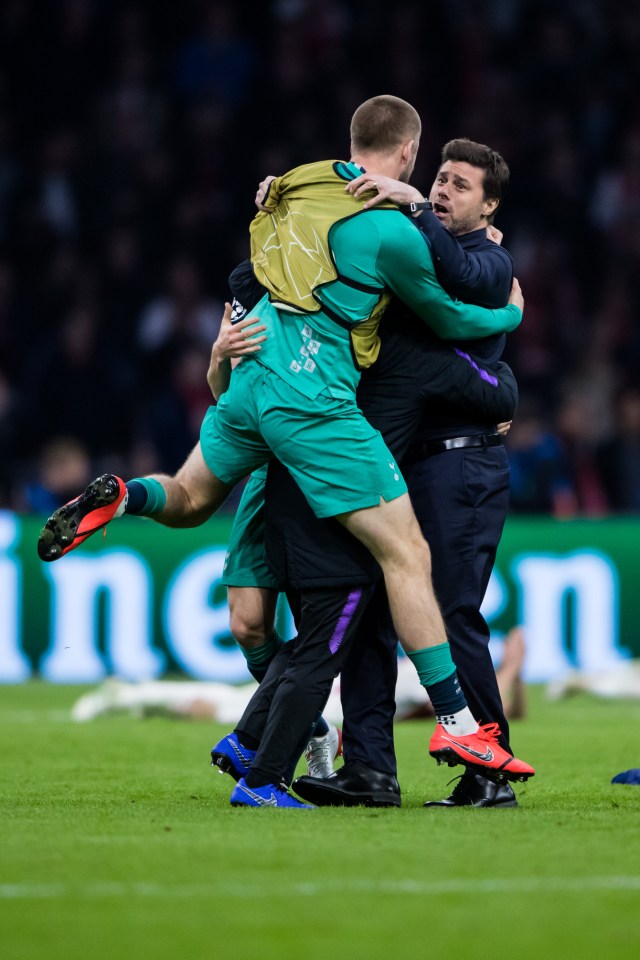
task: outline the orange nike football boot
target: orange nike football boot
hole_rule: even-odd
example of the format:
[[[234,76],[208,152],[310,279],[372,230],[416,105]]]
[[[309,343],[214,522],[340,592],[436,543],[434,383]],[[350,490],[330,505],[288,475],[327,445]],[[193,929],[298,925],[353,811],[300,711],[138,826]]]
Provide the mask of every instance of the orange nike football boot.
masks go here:
[[[515,781],[525,781],[535,774],[534,768],[505,751],[498,743],[499,727],[497,723],[491,723],[480,727],[476,733],[464,736],[450,734],[441,724],[437,725],[429,745],[429,752],[440,764],[446,763],[450,766],[460,764],[494,778]]]
[[[46,522],[39,536],[37,548],[40,559],[48,563],[58,559],[74,549],[124,511],[123,502],[127,492],[124,481],[113,475],[106,474],[92,481],[80,496],[56,510]]]

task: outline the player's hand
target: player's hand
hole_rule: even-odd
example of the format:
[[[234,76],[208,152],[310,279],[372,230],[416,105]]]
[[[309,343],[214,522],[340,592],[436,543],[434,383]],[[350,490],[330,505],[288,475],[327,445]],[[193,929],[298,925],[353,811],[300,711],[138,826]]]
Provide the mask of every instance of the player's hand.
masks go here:
[[[416,188],[402,182],[383,175],[372,173],[364,173],[348,183],[344,189],[358,199],[366,193],[374,189],[377,194],[363,203],[363,209],[368,209],[375,206],[384,200],[390,200],[397,204],[407,204],[413,202],[421,202],[425,199]]]
[[[218,336],[212,347],[212,362],[237,358],[257,352],[261,349],[261,344],[268,338],[263,333],[266,329],[266,325],[260,323],[258,318],[252,317],[246,318],[232,325],[231,319],[232,309],[230,303],[225,303],[225,308]]]
[[[232,311],[231,303],[226,302],[217,339],[212,346],[207,376],[207,382],[216,402],[229,387],[232,369],[247,355],[260,351],[262,342],[267,339],[266,335],[262,335],[267,325],[260,324],[257,318],[246,318],[236,324],[231,323]]]
[[[520,285],[517,279],[514,276],[508,303],[511,304],[515,304],[522,312],[524,309],[524,299]]]
[[[501,245],[503,237],[503,232],[498,229],[493,225],[489,224],[486,228],[486,232],[487,238],[498,245]]]
[[[269,209],[264,204],[268,196],[271,183],[277,178],[271,174],[266,177],[260,183],[255,198],[255,205],[261,210],[265,211]]]
[[[497,433],[502,436],[506,436],[511,428],[512,421],[509,421],[498,424],[496,428]]]

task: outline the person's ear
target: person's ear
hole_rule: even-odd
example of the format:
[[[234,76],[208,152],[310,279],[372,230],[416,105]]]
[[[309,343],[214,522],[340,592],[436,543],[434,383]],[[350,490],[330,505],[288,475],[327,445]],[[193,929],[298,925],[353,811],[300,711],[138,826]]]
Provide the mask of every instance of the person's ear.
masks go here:
[[[496,198],[489,198],[483,202],[482,210],[483,216],[487,217],[487,218],[493,215],[497,209],[500,201]]]

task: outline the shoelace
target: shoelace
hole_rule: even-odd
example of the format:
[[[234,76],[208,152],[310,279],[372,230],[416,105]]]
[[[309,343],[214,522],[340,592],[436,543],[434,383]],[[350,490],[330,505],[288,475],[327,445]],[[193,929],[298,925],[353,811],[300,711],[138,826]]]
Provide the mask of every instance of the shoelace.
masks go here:
[[[335,757],[337,753],[334,754],[334,744],[332,743],[331,730],[323,736],[311,739],[305,753],[305,758],[308,767],[309,775],[321,777],[328,776],[333,770],[333,765]]]
[[[494,722],[485,725],[481,725],[477,734],[478,739],[489,742],[497,742],[501,732],[498,723]]]
[[[310,765],[328,764],[333,762],[333,758],[331,755],[331,747],[328,735],[324,738],[313,738],[310,742],[314,746],[310,746],[306,752],[306,758]]]
[[[461,795],[465,795],[466,788],[463,782],[463,774],[453,778],[447,783],[447,787],[456,781],[458,781],[452,791],[451,794],[452,799],[455,800],[459,799]]]

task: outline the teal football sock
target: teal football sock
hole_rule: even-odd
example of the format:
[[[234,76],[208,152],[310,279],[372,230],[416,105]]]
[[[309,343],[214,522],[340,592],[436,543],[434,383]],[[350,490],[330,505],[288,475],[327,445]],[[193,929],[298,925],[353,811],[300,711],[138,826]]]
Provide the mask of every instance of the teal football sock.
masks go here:
[[[407,654],[417,670],[420,681],[425,688],[434,709],[438,721],[446,727],[454,727],[459,734],[474,733],[477,729],[477,724],[468,708],[466,699],[460,686],[455,666],[452,660],[449,643],[442,644]]]
[[[166,493],[161,483],[154,478],[136,478],[130,481],[126,485],[128,493],[127,503],[125,509],[126,513],[143,516],[150,516],[162,512],[166,504]]]
[[[242,652],[245,657],[249,671],[254,678],[260,683],[263,679],[272,660],[280,646],[284,642],[275,629],[265,640],[263,644],[246,649],[241,647]]]
[[[426,648],[406,654],[415,667],[422,685],[428,687],[446,679],[456,671],[451,655],[449,642],[445,642],[436,646]]]

